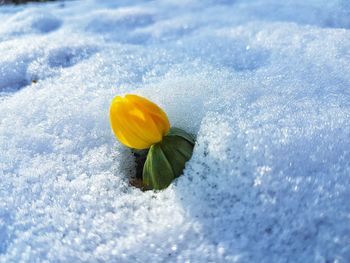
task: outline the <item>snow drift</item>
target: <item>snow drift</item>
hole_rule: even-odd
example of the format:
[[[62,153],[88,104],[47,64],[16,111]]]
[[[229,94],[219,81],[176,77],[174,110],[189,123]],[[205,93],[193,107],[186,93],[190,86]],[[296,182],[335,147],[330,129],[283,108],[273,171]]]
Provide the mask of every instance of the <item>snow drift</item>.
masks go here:
[[[350,6],[347,1],[314,0],[310,1],[244,0],[228,1],[171,0],[159,1],[87,1],[80,1],[0,7],[0,190],[0,262],[84,262],[208,262],[350,262],[350,250]],[[183,175],[163,192],[143,192],[130,186],[128,179],[136,170],[131,152],[118,143],[111,132],[108,120],[108,108],[113,96],[125,93],[140,94],[157,103],[167,112],[172,124],[197,135],[193,158],[188,162]]]

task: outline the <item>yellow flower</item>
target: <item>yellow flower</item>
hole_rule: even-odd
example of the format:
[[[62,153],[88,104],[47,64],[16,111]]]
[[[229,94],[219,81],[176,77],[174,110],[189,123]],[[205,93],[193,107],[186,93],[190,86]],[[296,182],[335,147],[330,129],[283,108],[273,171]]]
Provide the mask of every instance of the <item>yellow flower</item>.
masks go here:
[[[167,116],[164,111],[152,102],[140,96],[128,94],[124,97],[116,96],[111,103],[110,112],[110,121],[112,129],[115,135],[121,143],[131,148],[140,149],[146,149],[153,145],[161,141],[164,135],[167,134],[170,128],[170,124]]]

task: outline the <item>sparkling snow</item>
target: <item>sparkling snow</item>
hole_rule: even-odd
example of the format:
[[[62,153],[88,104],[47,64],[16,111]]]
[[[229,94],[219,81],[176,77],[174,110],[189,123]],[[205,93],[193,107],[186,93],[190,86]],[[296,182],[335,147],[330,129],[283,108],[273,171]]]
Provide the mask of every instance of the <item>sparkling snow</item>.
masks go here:
[[[319,262],[350,263],[350,5],[348,0],[234,0],[92,1],[93,0],[0,7],[0,262]],[[187,164],[184,174],[167,189],[160,192],[143,192],[129,185],[128,177],[136,172],[132,153],[117,142],[110,129],[108,118],[109,105],[114,95],[136,92],[158,103],[168,114],[172,125],[196,134],[197,141],[193,157]]]

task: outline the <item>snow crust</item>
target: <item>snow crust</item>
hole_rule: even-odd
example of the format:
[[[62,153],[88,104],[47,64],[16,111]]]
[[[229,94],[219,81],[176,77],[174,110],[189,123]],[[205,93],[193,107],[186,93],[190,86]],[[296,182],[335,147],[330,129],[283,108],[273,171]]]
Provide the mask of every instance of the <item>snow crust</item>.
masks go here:
[[[0,7],[0,161],[0,262],[346,262],[350,262],[350,6],[349,1],[303,0],[235,0],[92,1],[93,0]],[[132,153],[117,142],[111,131],[108,120],[109,104],[113,97],[125,93],[135,93],[145,96],[158,104],[167,112],[173,126],[182,128],[198,136],[193,157],[187,164],[184,174],[167,189],[160,192],[143,192],[129,185],[128,177],[136,172]]]

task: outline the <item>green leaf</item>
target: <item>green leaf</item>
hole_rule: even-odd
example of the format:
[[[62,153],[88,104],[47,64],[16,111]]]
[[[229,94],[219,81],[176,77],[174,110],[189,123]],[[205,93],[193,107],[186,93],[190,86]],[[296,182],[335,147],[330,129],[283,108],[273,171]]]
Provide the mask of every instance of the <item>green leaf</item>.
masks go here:
[[[145,185],[149,186],[154,189],[163,189],[167,187],[171,182],[174,178],[174,174],[171,166],[165,155],[162,150],[159,144],[151,146],[147,156],[143,171],[143,181]]]
[[[173,127],[172,127],[166,136],[166,137],[169,136],[179,136],[185,139],[189,142],[194,145],[195,143],[194,137],[188,133],[179,128]]]
[[[144,167],[143,172],[143,180],[144,184],[154,189],[163,189],[167,187],[172,181],[183,173],[183,170],[187,161],[191,158],[193,150],[194,144],[182,136],[176,135],[175,134],[169,135],[169,134],[164,137],[162,142],[152,146],[149,151],[147,157]]]
[[[174,173],[175,178],[181,175],[185,166],[186,162],[191,158],[193,150],[193,145],[186,140],[181,137],[177,136],[171,136],[167,137],[167,135],[163,140],[161,144],[161,147],[169,162],[170,163]]]

